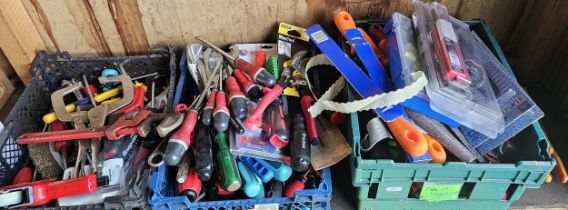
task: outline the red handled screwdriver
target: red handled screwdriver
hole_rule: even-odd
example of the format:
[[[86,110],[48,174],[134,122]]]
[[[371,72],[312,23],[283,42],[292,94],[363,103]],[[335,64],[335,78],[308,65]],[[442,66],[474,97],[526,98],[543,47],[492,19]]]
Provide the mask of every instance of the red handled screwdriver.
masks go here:
[[[201,120],[203,124],[207,126],[211,125],[212,117],[213,110],[215,107],[216,100],[217,90],[213,89],[210,93],[206,106],[203,109],[202,116]]]
[[[219,90],[216,95],[215,104],[215,109],[213,113],[214,122],[214,126],[217,132],[221,133],[227,130],[229,123],[230,114],[228,109],[226,105],[226,95],[224,91],[223,90],[223,72],[219,73]]]
[[[236,68],[241,70],[247,73],[256,83],[266,87],[273,87],[276,83],[274,76],[269,73],[264,67],[260,66],[256,67],[251,64],[243,59],[239,58],[235,58],[233,57],[210,42],[205,40],[201,37],[197,36],[195,38],[201,41],[222,55],[233,63]]]
[[[202,187],[202,183],[199,179],[197,173],[194,168],[190,168],[188,173],[187,180],[183,183],[179,183],[178,186],[178,193],[182,195],[185,195],[189,200],[191,202],[195,201],[200,194],[201,192]]]
[[[306,123],[306,128],[309,140],[312,145],[318,145],[319,143],[319,139],[318,134],[316,129],[315,118],[312,117],[308,110],[312,104],[313,100],[312,96],[308,94],[303,94],[300,101],[301,106],[302,110]]]
[[[284,119],[282,105],[279,103],[274,103],[269,107],[270,115],[270,121],[271,133],[269,141],[272,145],[278,148],[282,148],[288,145],[289,139],[289,134],[286,128],[286,123]]]
[[[176,166],[180,161],[185,153],[191,145],[193,141],[193,135],[199,112],[203,98],[205,97],[203,93],[198,96],[198,98],[191,104],[190,108],[178,130],[171,135],[166,148],[164,159],[167,165],[172,166]],[[208,89],[211,84],[214,80],[214,75],[208,81],[206,85],[205,89]],[[219,68],[217,68],[213,71],[212,75],[216,74]]]
[[[238,119],[242,119],[246,117],[247,107],[247,102],[246,97],[239,87],[237,80],[234,77],[230,77],[225,80],[229,94],[229,104],[230,104],[233,116],[237,118]]]
[[[247,76],[243,74],[243,72],[238,69],[233,72],[234,76],[238,82],[241,86],[241,87],[245,92],[248,97],[252,99],[256,99],[260,97],[261,91],[259,87],[251,81],[249,80]]]
[[[264,66],[264,65],[266,62],[266,58],[267,52],[262,50],[259,50],[255,52],[255,66],[256,68]]]

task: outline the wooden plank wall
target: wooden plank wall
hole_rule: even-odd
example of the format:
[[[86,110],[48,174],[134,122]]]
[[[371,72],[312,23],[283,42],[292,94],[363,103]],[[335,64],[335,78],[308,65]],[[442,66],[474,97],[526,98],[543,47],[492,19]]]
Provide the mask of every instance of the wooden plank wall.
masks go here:
[[[39,49],[68,51],[75,56],[115,56],[144,53],[148,47],[160,46],[168,43],[178,47],[194,41],[194,36],[201,35],[222,46],[232,43],[274,41],[277,23],[286,22],[305,27],[318,23],[330,30],[334,29],[332,22],[333,11],[343,8],[351,12],[355,19],[385,19],[397,11],[408,15],[412,13],[413,7],[410,0],[297,0],[283,1],[261,0],[248,1],[232,0],[163,0],[159,1],[151,0],[16,0],[0,2],[0,46],[19,77],[25,84],[29,81],[28,66]],[[568,8],[568,0],[438,0],[447,5],[449,13],[461,19],[483,19],[490,24],[498,41],[503,45],[519,75],[522,82],[542,82],[544,77],[557,77],[568,78],[566,71],[561,71],[568,63],[565,59],[557,59],[568,54],[566,47],[560,47],[559,43],[566,44],[568,40],[566,34],[568,22],[563,12]],[[548,86],[568,88],[567,80],[547,79]]]

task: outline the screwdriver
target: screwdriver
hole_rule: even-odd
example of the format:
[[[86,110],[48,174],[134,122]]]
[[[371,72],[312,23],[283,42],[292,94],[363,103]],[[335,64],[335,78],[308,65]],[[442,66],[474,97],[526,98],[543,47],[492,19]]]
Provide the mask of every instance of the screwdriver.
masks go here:
[[[241,70],[248,74],[256,83],[266,87],[271,87],[276,84],[276,80],[264,67],[260,66],[256,67],[243,59],[239,58],[235,58],[233,57],[210,42],[205,40],[201,37],[197,36],[196,38],[204,43],[222,55],[233,63],[236,68]]]
[[[209,127],[202,124],[199,127],[199,131],[196,138],[195,153],[195,170],[197,171],[199,179],[204,182],[209,181],[211,177],[212,173],[213,157],[213,147],[211,138],[209,132]]]
[[[257,196],[261,189],[262,182],[259,182],[259,181],[253,171],[243,162],[238,161],[237,165],[239,170],[242,178],[243,186],[242,184],[242,189],[246,196],[251,197],[251,198]]]
[[[219,73],[219,90],[216,95],[215,104],[215,109],[213,113],[214,122],[214,126],[217,132],[220,133],[224,132],[227,130],[229,123],[230,114],[228,109],[226,105],[226,95],[224,91],[223,90],[223,72]]]
[[[306,127],[309,140],[312,145],[318,145],[319,143],[319,139],[318,134],[316,128],[315,120],[308,111],[308,110],[312,104],[313,100],[312,96],[309,94],[301,94],[303,95],[301,98],[300,102],[303,114],[304,114],[305,119],[307,128]]]
[[[245,92],[248,97],[252,99],[256,99],[260,97],[261,93],[261,91],[259,87],[251,81],[249,80],[247,76],[242,73],[243,72],[238,69],[233,72],[233,75],[241,86],[241,87]]]
[[[164,159],[167,165],[174,166],[178,164],[184,154],[190,146],[192,142],[193,133],[197,120],[199,113],[200,107],[204,97],[203,93],[198,96],[198,97],[193,103],[185,117],[183,122],[176,132],[171,135],[166,148]],[[205,89],[208,89],[214,79],[211,77],[208,81],[206,85]],[[218,67],[212,72],[212,76],[216,74],[218,70]]]
[[[239,87],[237,80],[233,77],[229,77],[225,80],[227,87],[227,89],[229,93],[229,104],[230,104],[233,116],[237,118],[238,119],[242,119],[247,116],[246,115],[247,110],[246,97]]]
[[[296,113],[293,119],[292,126],[293,124],[292,134],[292,138],[290,143],[290,147],[291,165],[294,170],[298,172],[302,172],[308,170],[310,163],[311,147],[309,143],[304,122],[304,119],[300,113]]]
[[[285,188],[284,191],[284,196],[288,197],[293,198],[296,191],[305,189],[305,184],[307,181],[307,175],[310,171],[311,170],[306,170],[306,172],[302,175],[297,176],[297,178],[289,182],[288,183]]]
[[[216,101],[215,101],[217,93],[217,90],[213,89],[210,93],[206,106],[203,108],[202,112],[202,116],[201,121],[204,125],[209,126],[211,125],[212,118],[212,114],[215,104]]]
[[[226,133],[218,133],[214,139],[217,145],[217,162],[219,169],[219,173],[221,177],[221,184],[222,188],[232,192],[237,190],[242,186],[242,182],[236,162],[235,157],[230,153]]]
[[[199,179],[197,173],[194,168],[189,169],[189,170],[187,178],[185,182],[180,184],[178,182],[178,193],[182,195],[184,195],[188,198],[190,202],[194,202],[201,192],[202,187],[202,183]]]
[[[274,103],[269,107],[270,117],[270,121],[271,133],[269,141],[272,145],[278,148],[282,148],[288,145],[289,140],[289,136],[288,132],[286,128],[286,123],[284,119],[282,107],[279,103]]]

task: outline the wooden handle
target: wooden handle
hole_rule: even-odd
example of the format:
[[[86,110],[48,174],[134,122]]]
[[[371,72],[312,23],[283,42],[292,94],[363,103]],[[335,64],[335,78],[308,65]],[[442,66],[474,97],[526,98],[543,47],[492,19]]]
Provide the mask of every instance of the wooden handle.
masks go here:
[[[388,126],[393,135],[402,148],[409,154],[413,156],[421,156],[425,154],[428,150],[428,143],[426,139],[422,133],[412,124],[408,120],[403,117],[400,117],[396,119],[387,123]]]

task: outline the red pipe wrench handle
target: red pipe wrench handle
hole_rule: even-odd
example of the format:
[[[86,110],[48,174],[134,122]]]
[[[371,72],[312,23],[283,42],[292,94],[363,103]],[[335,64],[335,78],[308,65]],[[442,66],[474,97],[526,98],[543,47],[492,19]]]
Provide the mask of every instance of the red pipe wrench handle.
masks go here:
[[[141,124],[144,120],[152,114],[152,112],[147,110],[142,110],[134,112],[129,112],[124,114],[115,122],[109,127],[105,131],[106,137],[110,140],[116,140],[120,139],[126,135],[136,133],[136,127]],[[120,132],[122,131],[130,131],[128,132]]]
[[[43,143],[48,142],[52,142],[74,140],[81,139],[98,138],[105,137],[105,131],[108,127],[103,127],[95,129],[78,129],[59,131],[46,132],[30,133],[23,134],[18,137],[17,142],[20,144]]]
[[[262,116],[268,106],[282,94],[283,89],[280,85],[276,84],[271,88],[264,87],[263,89],[264,95],[260,101],[258,105],[252,114],[247,117],[243,124],[248,129],[253,130],[261,127],[262,123]]]
[[[311,143],[311,144],[315,145],[319,144],[319,139],[317,131],[315,122],[315,118],[312,117],[308,111],[309,107],[312,105],[312,101],[313,101],[312,97],[308,95],[303,95],[300,102],[306,123],[308,137]]]
[[[114,113],[114,114],[125,113],[137,110],[141,110],[144,109],[144,99],[145,91],[143,86],[136,86],[134,89],[134,96],[133,100],[130,104],[126,106]]]
[[[29,207],[42,205],[48,203],[53,200],[64,197],[89,193],[97,191],[97,180],[95,174],[89,175],[73,179],[66,180],[56,181],[56,179],[48,179],[35,182],[12,185],[0,188],[0,190],[9,190],[19,188],[25,189],[31,187],[31,192],[28,191],[28,195],[25,195],[31,197],[32,202],[19,207]]]

